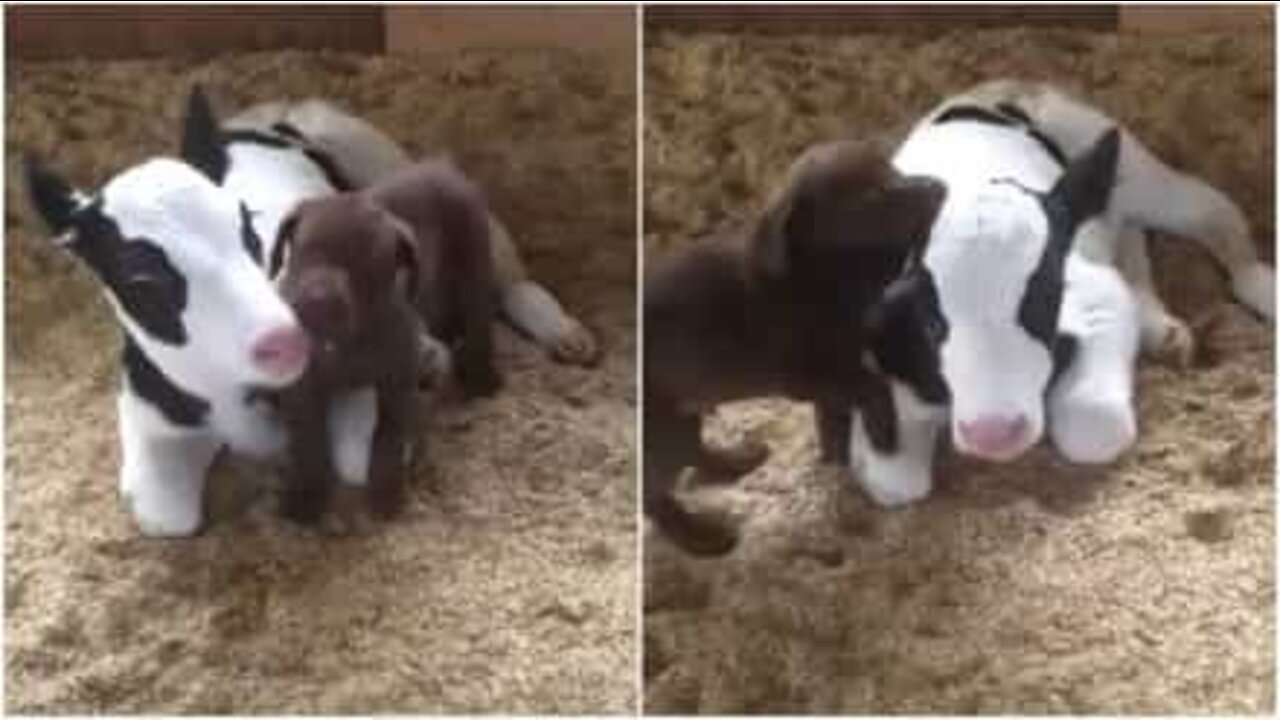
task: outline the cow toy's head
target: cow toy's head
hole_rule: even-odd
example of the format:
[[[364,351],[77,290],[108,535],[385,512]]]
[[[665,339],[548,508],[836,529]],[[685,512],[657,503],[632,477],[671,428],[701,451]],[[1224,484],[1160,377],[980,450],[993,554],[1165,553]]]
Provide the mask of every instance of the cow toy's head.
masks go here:
[[[1066,259],[1080,224],[1105,211],[1115,179],[1121,137],[1112,129],[1067,167],[1048,193],[1037,193],[1005,178],[994,178],[980,187],[952,189],[936,220],[924,251],[913,258],[870,317],[876,365],[908,386],[927,403],[951,405],[951,442],[962,453],[1002,461],[1017,457],[1041,439],[1044,428],[1044,399],[1056,366],[1065,362],[1073,344],[1058,332]]]
[[[29,154],[24,161],[25,180],[35,210],[56,236],[56,242],[76,256],[96,276],[126,332],[166,375],[193,389],[235,385],[277,387],[291,383],[305,370],[309,352],[307,336],[257,264],[262,244],[253,227],[249,210],[236,198],[186,162],[165,158],[152,159],[118,174],[93,193],[83,193],[42,162]],[[195,93],[192,104],[204,103]]]

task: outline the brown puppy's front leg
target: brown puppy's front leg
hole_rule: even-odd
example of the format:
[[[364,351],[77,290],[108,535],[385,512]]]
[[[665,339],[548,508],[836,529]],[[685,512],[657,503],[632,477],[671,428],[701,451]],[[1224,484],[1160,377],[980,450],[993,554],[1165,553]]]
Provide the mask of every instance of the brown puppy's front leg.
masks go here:
[[[660,400],[646,397],[644,411],[644,512],[671,541],[688,553],[701,556],[725,555],[737,545],[738,535],[732,527],[714,518],[695,514],[685,509],[674,495],[680,472],[686,467],[697,463],[700,452],[700,417],[680,413],[676,408]]]
[[[820,463],[846,467],[850,465],[851,439],[853,411],[847,402],[820,400],[813,404],[820,449]]]
[[[463,334],[462,343],[456,355],[457,361],[456,366],[460,385],[468,397],[490,396],[499,391],[504,383],[496,368],[493,355],[492,325],[495,317],[495,300],[491,287],[479,287],[469,283],[462,290]]]
[[[714,446],[704,442],[700,444],[696,464],[698,481],[707,484],[729,484],[737,481],[760,466],[768,459],[770,452],[768,446],[761,442],[753,440],[747,440],[735,445],[725,446]]]
[[[406,481],[408,466],[406,451],[409,442],[415,440],[420,423],[416,397],[411,384],[392,383],[379,388],[378,398],[379,414],[371,449],[368,503],[371,511],[376,517],[387,519],[397,515],[404,509]]]
[[[447,198],[443,206],[442,221],[449,254],[455,263],[456,275],[450,279],[449,288],[451,296],[449,305],[457,309],[461,327],[462,343],[456,357],[456,368],[460,385],[468,397],[493,395],[502,387],[502,379],[495,367],[493,353],[493,324],[497,317],[497,298],[493,260],[491,256],[488,217],[477,197]]]
[[[327,509],[335,478],[327,426],[329,397],[304,378],[298,386],[288,391],[283,407],[289,428],[289,448],[292,467],[286,476],[280,500],[279,511],[282,516],[299,523],[312,524],[318,521]]]

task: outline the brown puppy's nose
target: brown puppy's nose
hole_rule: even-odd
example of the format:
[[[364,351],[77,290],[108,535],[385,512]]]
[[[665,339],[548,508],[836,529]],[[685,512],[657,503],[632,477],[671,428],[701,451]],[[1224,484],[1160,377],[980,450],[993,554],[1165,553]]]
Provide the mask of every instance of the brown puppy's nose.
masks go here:
[[[285,295],[298,316],[301,323],[316,339],[324,341],[343,341],[351,334],[353,320],[349,289],[342,275],[330,273],[319,273],[302,280]]]

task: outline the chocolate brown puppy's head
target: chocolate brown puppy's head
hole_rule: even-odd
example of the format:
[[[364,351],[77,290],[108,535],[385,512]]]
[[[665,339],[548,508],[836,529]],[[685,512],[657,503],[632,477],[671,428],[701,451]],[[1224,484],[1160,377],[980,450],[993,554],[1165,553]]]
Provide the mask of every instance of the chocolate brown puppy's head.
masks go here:
[[[365,326],[391,307],[398,298],[413,298],[417,291],[419,261],[413,231],[395,216],[359,195],[347,194],[302,202],[281,224],[269,269],[272,275],[279,275],[278,289],[287,303],[293,308],[306,331],[323,346],[342,347],[356,338]]]
[[[892,166],[888,155],[881,146],[868,142],[843,141],[812,146],[794,162],[777,191],[772,195],[756,228],[750,247],[752,268],[760,279],[811,284],[817,276],[833,272],[846,277],[857,275],[858,267],[848,267],[868,254],[907,253],[924,243],[945,194],[945,185],[932,178],[902,175]]]

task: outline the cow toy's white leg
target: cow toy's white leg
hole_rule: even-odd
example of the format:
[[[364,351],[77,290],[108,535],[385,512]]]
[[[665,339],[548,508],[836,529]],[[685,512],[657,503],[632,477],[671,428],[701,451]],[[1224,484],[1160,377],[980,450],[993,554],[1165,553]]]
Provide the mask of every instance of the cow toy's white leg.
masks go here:
[[[1119,274],[1112,268],[1069,258],[1066,271],[1066,284],[1061,311],[1060,331],[1075,338],[1077,346],[1073,360],[1050,390],[1048,401],[1049,431],[1054,444],[1066,459],[1079,463],[1110,463],[1136,440],[1136,422],[1133,404],[1133,375],[1139,341],[1138,312],[1135,300]]]
[[[201,526],[204,491],[208,470],[222,443],[209,433],[187,431],[170,425],[149,406],[127,391],[118,398],[118,407],[122,449],[122,464],[119,478],[121,495],[129,507],[141,534],[154,537],[184,537],[194,535]]]
[[[367,485],[372,442],[377,420],[377,398],[375,389],[368,388],[345,393],[335,398],[329,410],[328,421],[329,435],[334,468],[340,481],[348,486],[363,486]]]
[[[873,501],[884,507],[900,506],[923,499],[931,492],[934,453],[939,429],[945,422],[945,413],[941,410],[923,403],[909,390],[897,382],[891,382],[898,443],[896,451],[887,454],[877,451],[870,441],[862,417],[855,413],[851,442],[851,466],[860,484]]]
[[[510,234],[498,219],[490,216],[490,234],[495,262],[495,268],[503,313],[511,324],[527,334],[557,360],[570,364],[587,365],[594,363],[599,354],[597,343],[592,335],[578,320],[568,313],[551,293],[528,277]]]
[[[1145,356],[1161,361],[1184,367],[1189,365],[1194,355],[1195,345],[1193,333],[1185,322],[1169,313],[1157,293],[1152,277],[1147,238],[1141,229],[1127,227],[1117,243],[1115,258],[1116,267],[1132,289],[1137,305],[1142,351]]]

